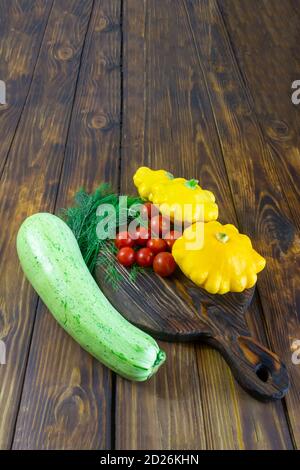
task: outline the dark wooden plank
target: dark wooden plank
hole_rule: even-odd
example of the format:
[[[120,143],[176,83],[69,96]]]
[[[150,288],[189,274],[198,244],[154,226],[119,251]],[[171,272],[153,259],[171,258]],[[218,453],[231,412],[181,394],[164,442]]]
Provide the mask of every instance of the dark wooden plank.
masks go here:
[[[78,0],[68,0],[61,2],[57,0],[54,4],[48,23],[30,91],[2,178],[0,188],[0,211],[3,229],[0,235],[1,257],[0,313],[1,337],[6,342],[7,352],[7,364],[0,369],[1,396],[0,448],[5,448],[10,445],[18,407],[37,302],[37,296],[25,280],[18,261],[15,246],[15,237],[22,220],[28,215],[36,211],[53,209],[61,170],[68,127],[73,100],[81,53],[92,2],[82,2]]]
[[[164,365],[155,376],[145,383],[132,383],[117,377],[116,416],[116,449],[166,449],[206,449],[206,441],[203,418],[201,391],[195,357],[195,350],[193,344],[174,344],[160,342],[161,346],[167,355],[169,366]]]
[[[74,449],[109,448],[111,444],[111,399],[112,383],[110,371],[80,348],[78,344],[63,331],[43,305],[39,303],[22,398],[16,429],[14,448],[43,448]],[[93,11],[85,43],[75,101],[72,116],[60,186],[56,206],[57,211],[71,203],[75,192],[81,185],[91,190],[103,180],[110,181],[117,189],[118,179],[120,104],[120,70],[119,66],[120,48],[120,3],[116,0],[95,0]]]
[[[4,81],[6,85],[6,105],[0,105],[0,120],[1,136],[0,159],[0,176],[2,172],[24,105],[29,89],[34,69],[50,11],[53,2],[50,0],[45,1],[39,0],[38,1],[32,0],[20,2],[15,0],[2,0],[0,4],[0,80]]]
[[[236,218],[210,105],[184,8],[182,2],[152,0],[151,2],[131,0],[124,2],[123,24],[124,28],[124,100],[122,156],[122,189],[129,192],[133,190],[131,179],[137,167],[145,163],[154,168],[165,168],[178,175],[199,178],[203,186],[213,190],[217,196],[223,220],[235,222]],[[132,384],[117,378],[116,403],[116,448],[285,448],[291,446],[287,426],[281,404],[262,404],[248,397],[234,382],[227,366],[217,353],[205,347],[182,345],[174,345],[163,343],[163,347],[169,357],[165,365],[148,385]],[[252,323],[263,339],[256,300],[252,310]]]
[[[300,77],[300,64],[299,60],[300,48],[300,15],[299,2],[296,10],[294,1],[274,2],[270,8],[270,2],[257,0],[253,2],[231,2],[227,0],[221,0],[220,6],[234,51],[244,80],[250,93],[250,99],[266,142],[273,156],[273,160],[277,174],[281,183],[281,188],[287,199],[295,225],[300,229],[300,136],[299,132],[300,120],[299,106],[294,105],[291,99],[292,91],[291,84]]]
[[[263,307],[268,336],[272,346],[285,362],[290,372],[291,387],[286,399],[290,425],[295,443],[299,446],[300,438],[299,394],[300,388],[300,368],[292,363],[292,352],[291,347],[294,340],[300,338],[299,303],[300,296],[299,285],[299,233],[292,221],[292,216],[283,194],[275,167],[274,157],[266,143],[258,122],[249,102],[247,91],[236,64],[220,12],[215,1],[206,1],[196,2],[186,1],[186,8],[198,55],[199,63],[204,73],[221,144],[236,209],[241,228],[252,237],[254,244],[267,260],[267,267],[259,278],[258,285]]]
[[[168,361],[150,381],[144,384],[135,384],[117,377],[116,390],[116,449],[147,449],[206,448],[200,386],[194,345],[176,345],[164,343],[160,345],[167,355]],[[156,126],[151,118],[145,123],[145,114],[151,112],[146,96],[154,94],[153,85],[150,81],[155,77],[155,83],[160,82],[161,76],[155,76],[159,71],[161,59],[161,50],[154,48],[149,55],[145,48],[151,47],[152,35],[149,37],[146,15],[153,15],[157,2],[138,1],[124,1],[123,22],[123,31],[124,49],[123,53],[124,97],[122,154],[121,165],[121,191],[127,193],[136,193],[132,181],[132,177],[137,167],[150,160],[150,155],[155,161],[156,166],[162,164],[163,156],[161,146],[169,144],[159,136],[158,126],[165,125],[164,103],[161,99],[152,101],[157,119]],[[160,146],[158,151],[147,152],[150,145]],[[154,140],[145,133],[151,131],[153,125]],[[169,152],[165,152],[166,166],[169,160]],[[156,33],[160,32],[164,26],[160,23]],[[159,62],[153,67],[154,59]],[[168,35],[167,42],[172,39]],[[160,2],[162,6],[166,2]]]

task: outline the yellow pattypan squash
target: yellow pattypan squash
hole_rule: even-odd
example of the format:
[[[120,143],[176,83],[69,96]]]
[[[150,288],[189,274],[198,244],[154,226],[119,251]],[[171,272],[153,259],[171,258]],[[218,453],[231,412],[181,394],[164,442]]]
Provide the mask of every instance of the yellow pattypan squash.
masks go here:
[[[164,170],[152,170],[147,167],[140,167],[136,172],[133,177],[134,183],[138,190],[139,194],[142,198],[151,200],[152,196],[153,188],[159,183],[165,183],[171,179],[173,179],[173,175]]]
[[[187,180],[184,178],[175,178],[169,173],[163,170],[152,170],[146,167],[142,167],[138,169],[133,178],[135,184],[141,197],[147,199],[157,205],[162,215],[167,216],[176,221],[184,221],[191,223],[198,221],[205,221],[216,220],[218,217],[218,207],[213,193],[200,187],[197,180]]]
[[[212,294],[224,294],[228,292],[241,292],[245,289],[253,287],[257,280],[257,273],[264,269],[266,262],[264,258],[253,249],[250,238],[244,234],[240,234],[237,228],[232,224],[223,225],[216,221],[212,221],[207,223],[196,223],[187,228],[179,239],[175,241],[172,250],[172,254],[175,260],[185,275],[191,279],[197,285],[202,287]]]

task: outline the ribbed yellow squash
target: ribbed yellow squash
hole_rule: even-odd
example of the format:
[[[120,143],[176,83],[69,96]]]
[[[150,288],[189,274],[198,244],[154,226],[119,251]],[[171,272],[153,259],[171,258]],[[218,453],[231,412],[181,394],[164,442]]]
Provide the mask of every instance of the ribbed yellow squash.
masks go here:
[[[198,185],[198,181],[193,179],[188,181],[184,178],[175,178],[169,173],[163,170],[152,170],[146,167],[140,167],[135,174],[133,178],[135,184],[141,197],[150,201],[157,205],[162,215],[167,216],[176,221],[184,221],[191,223],[198,221],[205,221],[216,220],[218,217],[218,207],[213,193],[203,189]]]
[[[184,232],[182,237],[175,241],[172,250],[172,254],[175,260],[185,275],[191,279],[197,285],[202,287],[212,294],[224,294],[228,292],[240,292],[247,288],[253,287],[257,280],[257,273],[261,271],[265,266],[266,260],[253,249],[250,238],[244,234],[240,234],[237,228],[232,224],[223,225],[216,221],[212,221],[205,224],[201,223],[196,223],[187,228]],[[198,237],[199,242],[195,243]]]

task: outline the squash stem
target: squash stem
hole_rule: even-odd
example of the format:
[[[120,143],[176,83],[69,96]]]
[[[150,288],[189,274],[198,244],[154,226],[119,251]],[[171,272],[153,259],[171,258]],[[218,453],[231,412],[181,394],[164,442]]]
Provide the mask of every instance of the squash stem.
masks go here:
[[[199,181],[196,179],[191,179],[187,181],[186,181],[185,185],[189,188],[192,189],[196,189],[197,186]]]
[[[227,243],[229,240],[229,236],[225,233],[219,232],[215,234],[217,235],[216,236],[217,240],[223,243]]]
[[[161,365],[165,362],[166,358],[166,355],[164,351],[160,350],[159,350],[155,361],[152,367],[152,369],[148,377],[149,378],[153,375],[154,375]]]

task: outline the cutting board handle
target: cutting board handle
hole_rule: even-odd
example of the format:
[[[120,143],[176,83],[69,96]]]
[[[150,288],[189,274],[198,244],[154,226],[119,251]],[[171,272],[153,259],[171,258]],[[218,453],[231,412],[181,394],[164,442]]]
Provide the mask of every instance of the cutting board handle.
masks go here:
[[[266,348],[253,338],[249,336],[241,336],[233,334],[230,336],[219,336],[211,339],[210,343],[219,350],[229,365],[236,379],[243,388],[255,397],[266,401],[278,399],[282,399],[289,387],[289,379],[286,367],[276,354]]]

